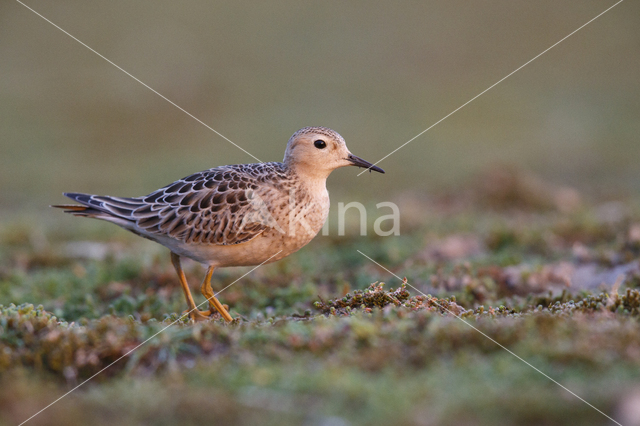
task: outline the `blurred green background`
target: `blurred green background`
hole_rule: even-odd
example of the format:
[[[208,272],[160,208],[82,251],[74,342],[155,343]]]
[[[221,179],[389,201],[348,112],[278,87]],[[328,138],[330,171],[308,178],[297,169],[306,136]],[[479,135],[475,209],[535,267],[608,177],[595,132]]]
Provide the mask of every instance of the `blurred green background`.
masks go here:
[[[281,161],[288,136],[305,125],[325,125],[341,132],[353,153],[375,162],[614,3],[598,1],[445,1],[377,3],[325,1],[321,2],[164,1],[28,1],[28,5],[264,161]],[[80,191],[128,196],[142,195],[192,172],[216,166],[254,160],[15,1],[0,2],[0,211],[6,213],[42,210],[50,203],[63,202],[61,191]],[[334,203],[349,197],[392,199],[398,188],[426,193],[453,185],[497,163],[513,164],[558,183],[592,191],[637,194],[640,189],[640,3],[626,1],[380,164],[388,175],[356,178],[356,170],[339,170],[328,180]]]
[[[358,253],[356,249],[437,297],[455,297],[482,331],[625,425],[638,424],[640,329],[640,202],[640,2],[626,1],[379,164],[388,173],[357,176],[359,169],[337,170],[328,181],[334,220],[338,202],[398,202],[403,222],[400,237],[360,236],[356,211],[347,220],[347,237],[321,236],[297,254],[252,273],[221,296],[241,321],[232,327],[216,322],[175,326],[31,423],[35,425],[80,424],[275,424],[280,425],[435,424],[608,424],[606,418],[451,316],[407,307],[324,317],[313,302],[336,298],[380,280],[397,287],[399,281]],[[4,0],[0,12],[0,424],[18,424],[164,326],[186,307],[165,249],[103,222],[74,219],[46,206],[66,201],[60,193],[70,191],[129,196],[143,195],[188,174],[221,165],[255,160],[20,4]],[[303,126],[324,125],[341,132],[352,152],[374,163],[615,3],[591,0],[371,2],[113,1],[27,0],[26,4],[262,160],[281,161],[289,135]],[[214,289],[224,289],[249,269],[216,271]],[[196,286],[202,275],[200,265],[186,263],[189,282]],[[604,273],[618,277],[614,286],[599,286]],[[376,217],[390,212],[370,208],[369,228]],[[574,271],[572,287],[566,286],[566,270]]]

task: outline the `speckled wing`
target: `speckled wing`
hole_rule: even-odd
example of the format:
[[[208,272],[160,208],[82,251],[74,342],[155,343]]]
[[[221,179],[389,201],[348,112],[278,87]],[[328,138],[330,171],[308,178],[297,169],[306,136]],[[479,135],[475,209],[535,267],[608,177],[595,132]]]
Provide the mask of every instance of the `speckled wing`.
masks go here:
[[[75,210],[70,206],[59,206],[70,210],[71,214],[100,218],[116,223],[136,233],[149,238],[167,236],[186,243],[199,243],[221,245],[229,245],[238,244],[252,240],[269,228],[279,228],[258,196],[267,186],[267,191],[279,191],[278,186],[270,185],[274,177],[282,179],[283,170],[278,162],[246,165],[224,166],[197,173],[177,181],[144,197],[130,198],[67,193],[67,196],[88,207],[84,210]]]
[[[278,224],[269,223],[269,215],[261,215],[256,190],[262,185],[261,174],[249,173],[256,170],[246,170],[241,166],[228,166],[194,174],[182,179],[143,198],[144,205],[132,210],[132,217],[136,222],[138,228],[146,233],[166,235],[186,243],[204,243],[220,245],[231,245],[246,242],[258,236],[268,228]]]

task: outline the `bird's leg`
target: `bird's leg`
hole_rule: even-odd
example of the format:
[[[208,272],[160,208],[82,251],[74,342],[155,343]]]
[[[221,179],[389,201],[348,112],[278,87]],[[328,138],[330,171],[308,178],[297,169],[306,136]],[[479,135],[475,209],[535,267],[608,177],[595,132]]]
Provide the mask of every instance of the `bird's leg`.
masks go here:
[[[176,253],[171,252],[171,260],[174,267],[178,275],[180,283],[182,287],[188,306],[188,314],[190,318],[194,321],[202,321],[208,319],[208,313],[199,311],[196,306],[187,283],[186,277],[183,271],[181,265],[180,258]]]
[[[209,304],[209,313],[212,314],[217,311],[213,302],[209,299],[208,294],[213,292],[210,282],[215,267],[207,267],[207,271],[201,285],[201,293],[207,300]]]
[[[215,308],[220,314],[227,322],[231,322],[233,319],[225,308],[216,298],[211,286],[211,278],[215,267],[209,266],[207,270],[206,274],[201,287],[201,292],[205,298],[209,301],[210,308],[208,312],[213,313]]]

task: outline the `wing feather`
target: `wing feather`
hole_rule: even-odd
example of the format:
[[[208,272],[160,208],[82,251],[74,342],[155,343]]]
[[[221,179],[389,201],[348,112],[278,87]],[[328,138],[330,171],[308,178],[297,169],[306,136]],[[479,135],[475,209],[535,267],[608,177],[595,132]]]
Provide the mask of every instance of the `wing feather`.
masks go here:
[[[188,176],[146,196],[133,198],[102,196],[76,193],[64,193],[82,206],[58,205],[74,215],[93,217],[110,221],[149,238],[167,236],[188,243],[199,243],[221,245],[240,244],[251,240],[271,228],[280,229],[267,206],[260,198],[281,197],[284,201],[288,196],[282,184],[289,178],[282,163],[261,163],[249,165],[223,166]]]
[[[264,181],[263,173],[254,176],[239,166],[228,166],[213,169],[192,175],[137,200],[143,204],[131,210],[131,217],[140,229],[146,233],[166,235],[186,243],[202,243],[220,245],[232,245],[250,241],[274,225],[262,219],[260,214],[256,214],[255,196]],[[109,208],[115,210],[124,208],[125,200],[119,200]]]

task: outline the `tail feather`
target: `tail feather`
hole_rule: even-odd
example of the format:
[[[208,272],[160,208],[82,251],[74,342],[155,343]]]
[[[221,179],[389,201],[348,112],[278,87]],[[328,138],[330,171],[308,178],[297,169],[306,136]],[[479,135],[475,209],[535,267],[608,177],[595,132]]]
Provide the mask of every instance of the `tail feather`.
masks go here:
[[[132,215],[133,211],[144,204],[139,200],[134,198],[129,198],[101,196],[79,193],[64,193],[65,196],[81,204],[79,205],[72,204],[54,205],[50,207],[65,209],[65,213],[69,213],[78,216],[91,217],[110,221],[123,226],[130,222],[135,222]]]
[[[88,207],[82,205],[70,204],[63,204],[61,205],[49,205],[51,206],[49,207],[62,209],[69,210],[69,212],[78,211],[83,211],[88,209]]]

